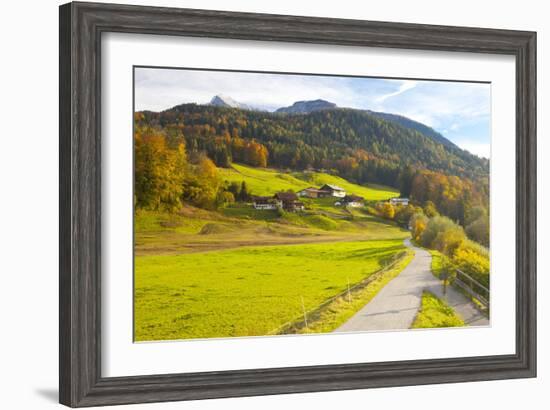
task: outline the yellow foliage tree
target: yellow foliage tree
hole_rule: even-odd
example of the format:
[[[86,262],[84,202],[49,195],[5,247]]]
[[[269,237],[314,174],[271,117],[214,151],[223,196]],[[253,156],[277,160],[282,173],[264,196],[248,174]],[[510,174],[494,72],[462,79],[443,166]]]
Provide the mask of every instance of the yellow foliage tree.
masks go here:
[[[384,218],[389,219],[393,219],[395,215],[395,210],[394,206],[390,203],[389,202],[385,202],[382,206],[381,213]]]

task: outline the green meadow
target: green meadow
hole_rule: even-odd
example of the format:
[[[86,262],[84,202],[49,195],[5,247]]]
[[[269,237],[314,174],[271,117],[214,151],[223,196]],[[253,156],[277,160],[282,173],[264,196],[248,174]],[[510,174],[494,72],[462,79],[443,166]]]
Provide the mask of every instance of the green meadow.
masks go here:
[[[349,193],[361,196],[368,200],[376,201],[388,199],[399,195],[399,192],[392,188],[376,185],[365,186],[352,183],[342,178],[337,176],[319,172],[291,172],[287,173],[275,170],[250,167],[244,165],[232,164],[231,168],[220,168],[220,174],[222,179],[230,182],[238,182],[245,181],[250,191],[255,195],[271,195],[277,192],[291,190],[295,192],[311,186],[319,187],[325,184],[333,184],[345,189]]]
[[[135,336],[137,341],[264,335],[275,333],[283,325],[303,320],[303,312],[315,309],[324,302],[380,270],[392,257],[403,252],[403,239],[410,235],[407,231],[357,209],[347,209],[335,206],[336,197],[317,199],[302,199],[307,209],[303,212],[293,213],[254,209],[250,203],[232,203],[213,211],[185,205],[177,212],[168,213],[139,209],[135,216]],[[231,169],[220,169],[221,178],[228,181],[246,182],[253,195],[269,195],[279,191],[298,190],[312,185],[335,184],[368,200],[384,199],[398,195],[395,191],[382,187],[368,187],[356,185],[334,176],[320,173],[296,173],[286,174],[271,170],[253,168],[234,164]],[[324,317],[313,327],[328,332],[353,311],[347,306],[347,311],[338,315],[338,319]],[[371,285],[368,292],[370,298],[376,293]]]
[[[404,249],[401,239],[272,246],[253,246],[202,253],[136,257],[135,270],[135,337],[137,341],[264,335],[272,333],[284,323],[295,320],[301,320],[303,311],[313,309],[326,300],[381,269],[390,258]]]

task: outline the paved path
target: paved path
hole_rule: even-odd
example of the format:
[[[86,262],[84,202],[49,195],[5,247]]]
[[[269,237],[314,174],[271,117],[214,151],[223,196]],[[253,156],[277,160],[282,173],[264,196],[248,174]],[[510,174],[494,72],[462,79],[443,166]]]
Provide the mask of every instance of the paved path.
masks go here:
[[[447,301],[464,320],[468,326],[489,326],[489,320],[463,295],[451,287],[447,287],[447,295],[443,297],[443,288],[440,281],[431,272],[431,254],[426,250],[413,246],[407,238],[405,245],[415,250],[415,255],[413,259],[405,269],[395,278],[379,291],[377,295],[348,321],[334,331],[343,332],[381,330],[398,330],[410,328],[420,307],[423,290],[427,290],[433,293],[438,297]]]

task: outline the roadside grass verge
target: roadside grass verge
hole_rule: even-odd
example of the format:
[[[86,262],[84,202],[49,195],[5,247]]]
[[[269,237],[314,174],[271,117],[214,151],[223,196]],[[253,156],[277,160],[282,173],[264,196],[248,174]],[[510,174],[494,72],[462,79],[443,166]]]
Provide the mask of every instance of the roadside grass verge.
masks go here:
[[[431,255],[432,256],[431,267],[432,274],[439,279],[444,270],[444,255],[442,255],[439,251],[431,249],[426,249]]]
[[[278,334],[287,334],[324,333],[333,331],[352,317],[359,310],[365,305],[370,302],[383,287],[398,275],[410,262],[414,256],[414,251],[407,249],[398,256],[393,265],[383,269],[369,277],[357,285],[353,287],[349,293],[345,292],[327,304],[311,312],[306,315],[308,322],[306,327],[305,321],[301,318],[279,330]]]
[[[466,326],[463,320],[445,301],[438,298],[430,292],[426,291],[423,294],[421,307],[411,327],[412,328],[435,328],[458,327]]]

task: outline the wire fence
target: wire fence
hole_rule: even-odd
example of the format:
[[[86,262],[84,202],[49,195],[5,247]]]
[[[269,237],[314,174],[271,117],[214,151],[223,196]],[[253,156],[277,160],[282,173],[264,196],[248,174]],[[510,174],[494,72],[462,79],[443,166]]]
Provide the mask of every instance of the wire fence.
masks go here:
[[[477,300],[483,306],[488,309],[490,304],[490,290],[482,284],[469,275],[458,269],[456,269],[456,275],[452,283],[457,286],[465,292],[471,297]]]
[[[302,314],[294,319],[283,324],[267,334],[272,335],[293,333],[304,328],[307,328],[320,314],[326,307],[335,301],[340,298],[347,300],[350,304],[352,301],[352,293],[358,289],[362,289],[388,271],[392,269],[408,255],[410,251],[402,251],[390,258],[390,262],[380,269],[361,281],[351,286],[350,287],[349,279],[345,290],[326,300],[314,308],[306,310],[304,304],[303,296],[300,296],[302,309]]]

